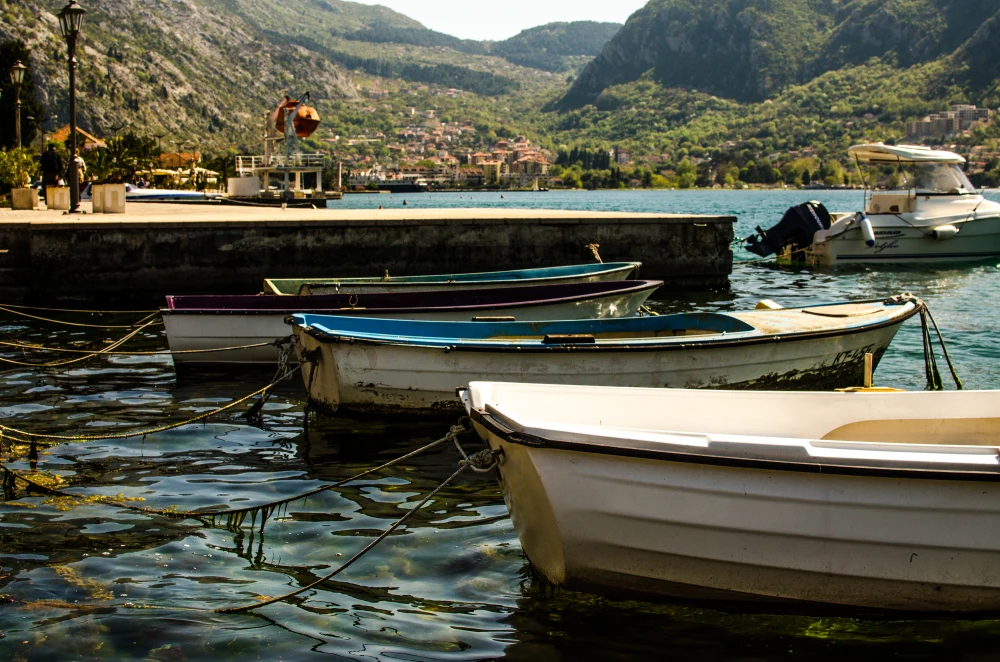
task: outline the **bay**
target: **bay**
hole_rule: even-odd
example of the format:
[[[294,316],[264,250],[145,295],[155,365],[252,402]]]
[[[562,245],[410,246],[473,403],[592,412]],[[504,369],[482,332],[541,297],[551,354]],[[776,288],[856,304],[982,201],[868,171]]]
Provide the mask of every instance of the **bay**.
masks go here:
[[[917,659],[989,660],[1000,641],[1000,623],[990,620],[895,618],[839,612],[748,611],[735,606],[622,600],[549,588],[533,577],[510,524],[498,486],[491,477],[461,476],[395,534],[337,578],[294,599],[247,615],[224,615],[211,611],[285,593],[324,575],[359,550],[453,472],[459,456],[446,445],[412,461],[291,505],[271,518],[264,529],[233,531],[192,520],[171,520],[92,503],[73,504],[36,495],[0,503],[0,660],[218,660],[222,659],[539,660],[682,658],[712,660],[839,659],[852,654]],[[37,465],[80,494],[123,494],[153,508],[241,507],[293,495],[375,466],[443,435],[452,421],[326,420],[303,429],[304,389],[294,381],[283,384],[265,408],[265,430],[248,426],[238,410],[176,430],[134,439],[61,444],[44,450]],[[738,248],[730,289],[693,295],[659,294],[659,312],[746,309],[765,297],[786,305],[888,296],[906,291],[926,299],[948,342],[957,370],[969,388],[1000,388],[1000,314],[989,305],[1000,292],[998,264],[818,270],[761,263]],[[0,374],[0,419],[5,425],[59,434],[153,427],[215,408],[267,384],[271,373],[177,375],[164,357],[114,357],[55,368],[7,366]],[[349,195],[331,208],[411,207],[540,208],[736,215],[739,238],[777,221],[787,207],[814,198],[837,210],[857,210],[861,191],[764,191],[554,192]],[[915,390],[925,386],[919,323],[905,324],[877,370],[876,383]],[[111,331],[51,326],[6,315],[0,321],[5,337],[55,346],[93,347],[116,334]],[[152,328],[133,348],[164,349],[162,333]],[[125,323],[130,317],[76,316],[74,321]],[[26,457],[11,464],[16,470],[30,467]]]

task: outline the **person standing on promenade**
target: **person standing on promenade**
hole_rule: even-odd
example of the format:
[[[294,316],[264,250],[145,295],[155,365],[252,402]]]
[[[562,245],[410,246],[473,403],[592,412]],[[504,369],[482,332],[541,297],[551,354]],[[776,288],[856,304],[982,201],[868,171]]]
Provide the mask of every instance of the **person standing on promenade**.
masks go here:
[[[87,169],[86,164],[82,158],[79,154],[73,159],[77,165],[78,177],[80,182],[84,182]],[[67,180],[68,178],[68,172],[67,174]]]
[[[43,194],[48,205],[47,191],[49,187],[57,186],[63,173],[63,162],[60,156],[56,151],[56,144],[49,142],[47,151],[43,153],[40,159],[40,165],[43,177],[42,181],[43,187]]]

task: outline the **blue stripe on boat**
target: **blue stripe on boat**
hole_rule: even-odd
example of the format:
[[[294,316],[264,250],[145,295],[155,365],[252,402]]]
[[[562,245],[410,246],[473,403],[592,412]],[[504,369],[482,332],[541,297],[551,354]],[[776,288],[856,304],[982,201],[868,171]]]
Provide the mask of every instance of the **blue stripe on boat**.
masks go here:
[[[333,315],[297,314],[293,316],[296,324],[333,336],[346,336],[376,340],[403,342],[407,344],[430,346],[496,346],[499,342],[514,345],[541,345],[544,335],[558,335],[649,334],[694,328],[712,333],[737,333],[756,332],[754,327],[734,317],[717,313],[691,313],[643,317],[590,320],[520,322],[445,322],[346,317]],[[653,341],[661,342],[664,338],[652,336],[647,338],[631,338],[631,342]]]

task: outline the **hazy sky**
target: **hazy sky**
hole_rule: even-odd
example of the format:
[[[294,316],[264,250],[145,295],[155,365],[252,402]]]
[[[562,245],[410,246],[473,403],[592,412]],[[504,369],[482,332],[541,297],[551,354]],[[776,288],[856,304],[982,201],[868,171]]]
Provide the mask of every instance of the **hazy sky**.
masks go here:
[[[463,38],[500,40],[510,37],[526,28],[557,21],[591,20],[623,23],[635,11],[646,4],[646,0],[441,0],[354,0],[367,4],[377,4],[389,7],[419,21],[429,28]]]

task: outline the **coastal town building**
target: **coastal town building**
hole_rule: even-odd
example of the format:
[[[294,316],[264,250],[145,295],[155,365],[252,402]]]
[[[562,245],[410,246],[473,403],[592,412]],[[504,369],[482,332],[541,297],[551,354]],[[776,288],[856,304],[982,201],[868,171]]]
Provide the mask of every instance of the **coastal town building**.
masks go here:
[[[498,160],[492,160],[481,163],[484,179],[484,185],[499,185],[504,175],[507,174],[506,163]]]
[[[78,148],[82,151],[86,151],[97,148],[106,146],[105,141],[97,137],[78,127],[76,128]],[[70,136],[70,126],[66,125],[49,136],[48,140],[61,145],[66,143]]]
[[[912,137],[938,137],[958,133],[989,122],[994,112],[986,108],[978,108],[974,105],[966,105],[953,105],[949,111],[929,115],[919,120],[907,122],[907,134]]]
[[[555,156],[523,135],[514,137],[489,140],[478,133],[472,120],[439,116],[410,106],[398,113],[399,121],[391,130],[373,131],[363,130],[357,135],[325,139],[332,160],[343,164],[345,175],[343,186],[355,189],[377,187],[382,184],[416,179],[438,188],[465,188],[485,185],[524,188],[549,184],[551,161]]]

